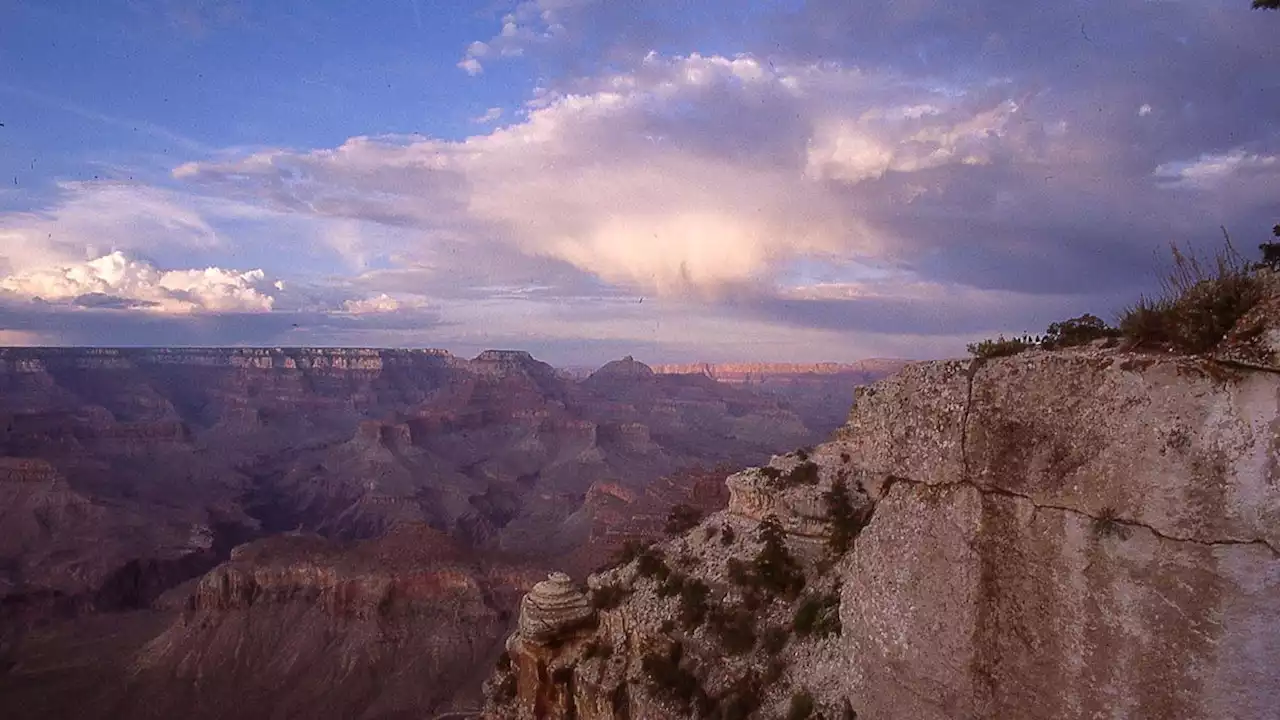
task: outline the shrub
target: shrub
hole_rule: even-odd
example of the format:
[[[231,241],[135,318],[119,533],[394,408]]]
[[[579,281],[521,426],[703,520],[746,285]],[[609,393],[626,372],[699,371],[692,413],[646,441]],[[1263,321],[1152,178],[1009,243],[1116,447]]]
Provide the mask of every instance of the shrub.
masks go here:
[[[970,343],[967,347],[967,351],[976,358],[985,359],[1015,355],[1036,346],[1037,341],[1029,336],[1007,339],[1002,335],[995,340],[985,339],[978,343]]]
[[[789,634],[784,628],[778,627],[772,627],[765,631],[761,638],[761,647],[770,655],[776,655],[782,651],[789,639]]]
[[[666,654],[652,653],[642,658],[641,667],[654,691],[676,702],[687,712],[700,688],[698,678],[691,672],[682,666],[683,646],[677,641]]]
[[[851,455],[847,452],[840,452],[840,456],[842,463],[847,464],[851,462]]]
[[[709,541],[715,539],[719,532],[718,528],[714,526],[709,526],[705,528],[704,535],[704,540]]]
[[[681,622],[687,630],[695,629],[703,623],[708,611],[707,598],[709,594],[709,587],[700,579],[694,578],[686,581],[683,585],[680,592],[681,604]]]
[[[806,720],[814,715],[815,703],[813,698],[806,690],[799,690],[792,695],[787,716],[787,720]]]
[[[736,534],[732,527],[726,524],[722,529],[720,535],[720,541],[722,546],[728,546],[733,544],[736,538]]]
[[[627,596],[628,592],[623,588],[617,585],[605,585],[594,590],[591,595],[591,603],[593,607],[598,610],[609,610],[618,607]]]
[[[496,663],[496,669],[500,672],[506,672],[510,670],[512,666],[512,662],[510,657],[507,652],[503,652],[498,656]]]
[[[1095,535],[1106,537],[1117,537],[1122,540],[1128,539],[1130,532],[1130,528],[1117,520],[1117,514],[1114,508],[1104,507],[1099,511],[1099,515],[1092,520],[1092,528]]]
[[[802,461],[808,461],[809,456],[813,449],[812,447],[803,447],[795,450],[795,455]]]
[[[1262,261],[1255,266],[1256,270],[1265,268],[1275,271],[1280,271],[1280,241],[1271,241],[1258,245],[1262,255]],[[1273,236],[1280,239],[1280,224],[1273,226]]]
[[[812,635],[820,638],[835,634],[840,634],[842,628],[839,616],[839,596],[832,593],[821,595],[811,595],[805,598],[797,610],[793,619],[793,628],[797,635],[804,637]]]
[[[770,466],[764,466],[760,471],[768,480],[776,481],[782,477],[782,471],[776,467]]]
[[[823,494],[823,500],[826,507],[827,518],[831,526],[830,533],[827,542],[829,551],[836,557],[842,556],[851,546],[853,541],[865,525],[864,517],[854,508],[846,483],[841,479],[832,484],[832,488]]]
[[[702,521],[703,513],[699,510],[686,504],[677,504],[671,508],[667,518],[665,529],[668,535],[682,535],[695,527]]]
[[[637,571],[641,576],[649,578],[656,578],[659,580],[665,580],[670,572],[665,563],[661,555],[655,550],[651,548],[645,548],[640,554],[637,559]]]
[[[819,468],[817,464],[810,460],[806,460],[797,465],[788,473],[787,479],[791,485],[816,485],[819,479]]]
[[[780,594],[789,598],[795,598],[804,587],[805,579],[796,562],[787,551],[784,538],[784,532],[775,517],[771,515],[760,524],[759,535],[762,546],[754,561],[754,571],[755,585],[774,594]]]
[[[1051,350],[1084,345],[1096,340],[1116,338],[1121,335],[1120,330],[1112,327],[1100,318],[1091,314],[1086,314],[1064,321],[1052,323],[1048,328],[1041,343],[1042,347]]]
[[[1227,238],[1223,246],[1210,258],[1201,258],[1184,251],[1175,244],[1171,244],[1172,264],[1161,279],[1161,294],[1155,297],[1144,297],[1123,312],[1120,321],[1120,331],[1138,346],[1162,346],[1189,353],[1202,353],[1211,350],[1262,297],[1261,285],[1252,268],[1236,251]]]
[[[762,692],[765,686],[754,672],[749,672],[741,678],[719,698],[719,704],[717,720],[746,720],[760,708]]]
[[[658,588],[657,593],[659,597],[673,597],[681,593],[686,580],[685,576],[678,572],[671,572]]]
[[[754,649],[757,639],[755,631],[755,615],[745,608],[733,608],[717,607],[709,612],[709,625],[719,639],[725,650],[731,654],[744,654]]]

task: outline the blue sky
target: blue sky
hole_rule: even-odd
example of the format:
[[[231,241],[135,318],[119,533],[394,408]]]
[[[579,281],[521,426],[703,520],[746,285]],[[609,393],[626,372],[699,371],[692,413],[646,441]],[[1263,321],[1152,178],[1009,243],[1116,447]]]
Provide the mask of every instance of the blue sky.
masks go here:
[[[1169,240],[1210,248],[1224,225],[1250,250],[1280,216],[1280,84],[1276,51],[1280,14],[1250,10],[1246,0],[1065,2],[1037,8],[1008,0],[697,2],[558,0],[471,3],[407,0],[361,3],[228,0],[0,0],[0,342],[32,344],[331,344],[439,346],[467,354],[488,347],[524,347],[554,362],[585,364],[628,353],[650,360],[841,360],[878,355],[953,356],[976,335],[1040,330],[1051,321],[1089,310],[1105,314],[1153,285],[1154,253]]]

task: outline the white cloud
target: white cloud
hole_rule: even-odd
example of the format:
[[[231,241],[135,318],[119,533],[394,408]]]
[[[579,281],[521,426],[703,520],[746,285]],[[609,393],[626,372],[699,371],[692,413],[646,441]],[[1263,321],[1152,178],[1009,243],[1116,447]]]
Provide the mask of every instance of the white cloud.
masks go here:
[[[408,310],[421,310],[427,305],[420,299],[405,299],[393,297],[384,292],[376,296],[362,299],[354,299],[345,301],[343,307],[346,312],[354,315],[385,313],[393,313]]]
[[[483,66],[475,57],[465,57],[457,63],[457,67],[465,71],[468,75],[475,76],[483,73]]]
[[[237,271],[218,268],[170,270],[161,270],[148,263],[132,259],[117,251],[83,263],[39,269],[0,278],[0,290],[21,298],[54,302],[71,302],[88,307],[125,307],[167,314],[209,312],[270,312],[275,301],[269,291],[284,289],[280,281],[268,282],[263,270]]]
[[[751,57],[692,56],[668,58],[651,53],[633,72],[582,79],[572,91],[545,91],[530,103],[523,121],[457,142],[404,138],[354,138],[336,149],[307,153],[263,152],[226,163],[188,164],[176,176],[230,188],[288,188],[281,207],[329,218],[378,222],[421,230],[416,239],[393,252],[399,263],[436,267],[449,262],[466,274],[486,250],[516,253],[503,262],[544,257],[569,264],[608,283],[656,293],[714,295],[736,285],[767,283],[789,259],[804,256],[891,256],[903,240],[874,225],[839,186],[874,179],[889,171],[907,172],[991,162],[997,152],[1028,153],[1016,103],[1008,99],[972,99],[961,94],[909,87],[834,64],[769,65]],[[913,198],[933,187],[924,182],[912,186]],[[344,244],[344,252],[358,254],[359,242]]]
[[[1152,105],[1143,103],[1145,104],[1140,106],[1137,112],[1138,116],[1143,117],[1150,115],[1153,111]]]
[[[1153,176],[1160,180],[1165,181],[1169,186],[1199,189],[1214,189],[1234,176],[1248,171],[1271,170],[1280,169],[1280,156],[1247,152],[1242,149],[1235,149],[1225,153],[1213,154],[1204,154],[1192,161],[1179,161],[1161,164],[1153,171]]]

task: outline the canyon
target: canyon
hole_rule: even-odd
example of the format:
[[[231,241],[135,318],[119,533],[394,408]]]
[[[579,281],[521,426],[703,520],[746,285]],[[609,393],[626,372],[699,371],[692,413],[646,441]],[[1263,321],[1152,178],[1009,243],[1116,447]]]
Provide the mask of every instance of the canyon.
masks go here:
[[[0,703],[6,717],[169,717],[179,712],[195,717],[399,717],[473,705],[521,593],[554,566],[585,575],[627,543],[658,538],[670,508],[683,503],[714,513],[728,501],[722,478],[777,452],[819,441],[839,425],[857,383],[850,375],[826,375],[797,395],[720,382],[705,373],[659,373],[628,357],[576,378],[518,351],[488,351],[468,360],[443,351],[312,348],[2,348],[0,352]]]

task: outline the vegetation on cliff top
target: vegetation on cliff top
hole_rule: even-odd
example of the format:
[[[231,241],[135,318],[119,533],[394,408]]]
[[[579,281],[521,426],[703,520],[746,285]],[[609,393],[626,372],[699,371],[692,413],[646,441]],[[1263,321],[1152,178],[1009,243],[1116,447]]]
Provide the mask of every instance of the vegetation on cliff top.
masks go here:
[[[1261,243],[1261,262],[1251,263],[1237,251],[1224,231],[1224,244],[1209,257],[1201,257],[1172,243],[1170,247],[1171,262],[1161,273],[1159,294],[1143,297],[1120,313],[1116,327],[1091,314],[1051,324],[1044,335],[989,339],[967,345],[968,352],[979,360],[1014,355],[1033,348],[1055,350],[1088,344],[1098,340],[1114,343],[1123,338],[1131,348],[1163,349],[1192,354],[1209,352],[1219,343],[1243,316],[1262,300],[1264,289],[1259,273],[1263,271],[1280,271],[1280,241]],[[1280,224],[1273,228],[1273,235],[1280,239]]]

